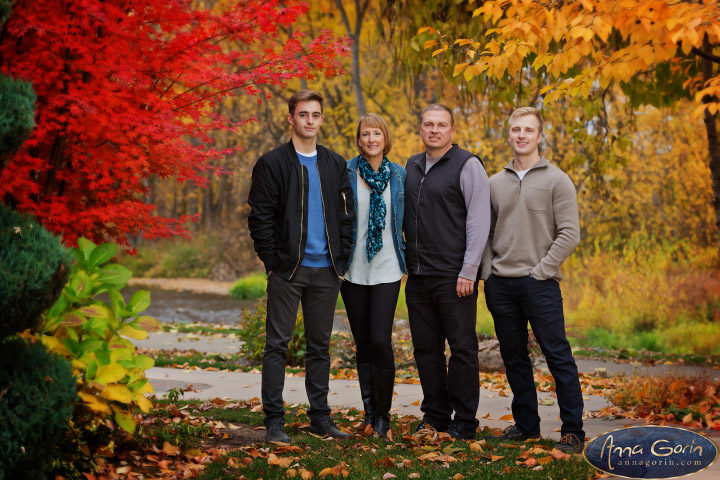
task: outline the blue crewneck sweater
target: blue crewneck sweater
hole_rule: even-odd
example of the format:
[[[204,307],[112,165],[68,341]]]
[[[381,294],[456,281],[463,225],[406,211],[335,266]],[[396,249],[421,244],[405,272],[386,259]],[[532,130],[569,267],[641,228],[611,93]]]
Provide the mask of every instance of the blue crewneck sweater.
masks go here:
[[[319,174],[317,166],[317,151],[310,155],[306,155],[296,151],[300,163],[307,169],[309,190],[308,195],[308,225],[307,240],[305,248],[304,255],[301,265],[311,267],[330,267],[332,263],[328,247],[322,201]]]

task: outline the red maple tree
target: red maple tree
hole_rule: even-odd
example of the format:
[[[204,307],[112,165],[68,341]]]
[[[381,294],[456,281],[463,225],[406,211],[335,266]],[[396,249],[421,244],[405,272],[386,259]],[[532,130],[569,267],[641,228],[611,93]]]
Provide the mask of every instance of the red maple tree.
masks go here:
[[[294,0],[246,0],[210,3],[210,8],[197,8],[192,0],[16,0],[11,18],[0,33],[0,72],[31,81],[37,94],[36,127],[31,137],[0,172],[0,196],[20,210],[33,213],[48,229],[61,235],[66,243],[73,246],[80,235],[99,242],[111,240],[126,244],[129,233],[154,238],[186,233],[183,227],[188,218],[161,218],[152,214],[154,206],[147,203],[147,177],[155,175],[203,184],[212,159],[230,152],[213,147],[212,131],[238,130],[243,124],[218,115],[212,108],[226,96],[242,94],[262,97],[264,85],[282,85],[292,78],[310,78],[318,72],[330,76],[340,73],[339,57],[348,51],[346,41],[325,32],[313,39],[295,28],[287,41],[280,35],[307,10],[307,6]]]

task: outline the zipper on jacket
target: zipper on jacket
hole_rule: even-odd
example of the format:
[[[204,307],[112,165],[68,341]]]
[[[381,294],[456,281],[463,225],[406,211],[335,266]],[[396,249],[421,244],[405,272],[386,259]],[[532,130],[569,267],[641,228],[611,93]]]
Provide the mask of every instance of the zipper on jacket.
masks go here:
[[[322,185],[321,176],[319,171],[319,167],[316,163],[316,167],[318,170],[318,178],[320,186],[321,202],[323,209],[323,216],[325,227],[327,241],[332,265],[338,277],[343,278],[339,274],[338,270],[335,265],[331,248],[331,242],[327,226],[327,222],[325,214],[325,210],[324,199],[322,192]],[[344,191],[343,196],[344,198]]]
[[[301,218],[299,242],[298,251],[298,261],[289,278],[292,279],[301,261],[301,249],[302,241],[303,229],[304,201],[304,168],[301,163],[300,167],[301,177]]]
[[[417,270],[416,274],[420,274],[420,263],[419,259],[418,240],[419,233],[418,230],[418,223],[419,207],[422,188],[425,177],[423,174],[420,184],[418,192],[418,198],[416,208],[416,219],[415,217],[416,228],[415,232],[416,238],[416,248]]]
[[[341,192],[342,198],[343,196],[344,206],[344,211],[346,215],[348,214],[347,209],[347,205],[346,196],[345,192]]]

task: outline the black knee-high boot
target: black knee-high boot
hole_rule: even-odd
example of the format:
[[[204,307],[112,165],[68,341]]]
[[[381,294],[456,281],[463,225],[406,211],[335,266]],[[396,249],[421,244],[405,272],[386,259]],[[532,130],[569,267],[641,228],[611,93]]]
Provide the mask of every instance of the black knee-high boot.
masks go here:
[[[371,363],[358,363],[357,366],[358,380],[360,388],[361,397],[365,412],[364,425],[374,425],[376,414],[376,403],[374,391],[373,376],[373,368]]]
[[[379,437],[387,437],[387,433],[390,428],[390,410],[392,402],[395,374],[395,370],[381,370],[373,367],[373,376],[376,404],[374,429]]]

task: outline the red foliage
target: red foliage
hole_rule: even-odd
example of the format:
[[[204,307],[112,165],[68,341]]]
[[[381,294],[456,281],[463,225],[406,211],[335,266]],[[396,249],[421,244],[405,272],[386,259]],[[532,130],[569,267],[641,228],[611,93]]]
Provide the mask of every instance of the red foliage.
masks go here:
[[[325,32],[313,40],[295,29],[291,39],[281,42],[280,37],[308,8],[298,1],[246,0],[227,2],[229,8],[196,9],[189,0],[16,0],[12,14],[0,37],[0,72],[31,81],[38,96],[35,132],[0,173],[0,198],[12,198],[19,210],[31,212],[50,230],[61,235],[67,244],[73,245],[81,235],[98,242],[111,240],[126,244],[129,233],[161,238],[186,232],[182,225],[188,218],[160,218],[152,215],[154,206],[146,203],[148,176],[173,177],[203,185],[212,160],[229,152],[213,148],[212,131],[221,130],[237,131],[243,124],[213,113],[213,107],[227,96],[242,94],[262,97],[265,85],[281,85],[293,78],[310,78],[318,71],[330,76],[338,74],[340,55],[347,53],[347,44]]]

